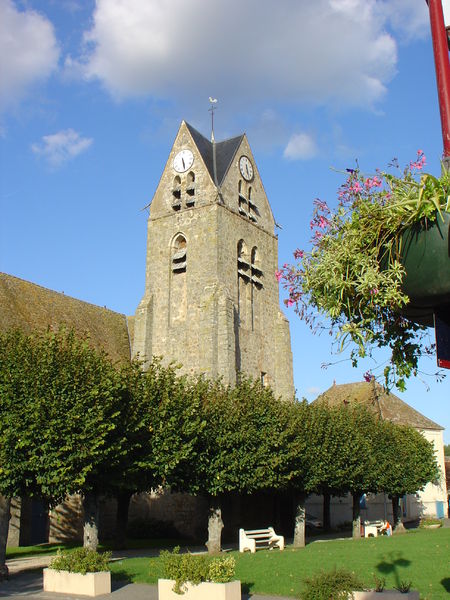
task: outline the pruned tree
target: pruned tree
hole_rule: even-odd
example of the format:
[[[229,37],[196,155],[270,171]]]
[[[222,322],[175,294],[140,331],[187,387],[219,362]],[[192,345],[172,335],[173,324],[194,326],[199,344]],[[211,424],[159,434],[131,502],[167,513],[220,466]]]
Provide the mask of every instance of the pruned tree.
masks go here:
[[[207,545],[209,554],[219,552],[221,548],[221,531],[223,527],[221,508],[222,495],[234,492],[250,494],[258,490],[267,489],[278,489],[285,484],[284,475],[281,465],[285,459],[286,447],[284,440],[288,418],[286,404],[275,398],[270,388],[262,387],[260,383],[243,377],[234,388],[224,386],[219,382],[212,382],[204,396],[203,408],[205,421],[208,426],[204,428],[196,467],[198,490],[208,496],[210,502]]]
[[[373,450],[377,466],[376,477],[378,490],[391,496],[393,512],[393,530],[402,530],[401,516],[399,504],[400,498],[407,494],[414,494],[423,489],[430,482],[438,482],[440,478],[440,473],[435,454],[433,444],[424,438],[420,432],[409,426],[395,424],[384,420],[379,427]]]
[[[360,500],[363,493],[371,491],[375,484],[374,457],[372,450],[375,429],[378,425],[378,419],[368,410],[360,406],[344,405],[332,408],[323,403],[316,403],[310,407],[307,436],[310,461],[306,480],[306,489],[310,492],[321,494],[329,498],[333,495],[344,495],[350,492],[353,498],[353,538],[360,538]],[[324,528],[330,527],[329,503],[324,502]]]
[[[98,496],[107,465],[115,465],[126,448],[126,440],[117,434],[121,416],[122,382],[114,366],[105,353],[92,348],[88,339],[79,339],[74,332],[61,329],[56,332],[49,331],[27,335],[19,331],[12,331],[1,334],[0,384],[1,388],[0,461],[2,468],[0,475],[0,492],[8,497],[25,495],[42,497],[50,506],[60,503],[68,494],[79,492],[83,494],[85,511],[84,544],[95,548],[98,542],[97,514]]]

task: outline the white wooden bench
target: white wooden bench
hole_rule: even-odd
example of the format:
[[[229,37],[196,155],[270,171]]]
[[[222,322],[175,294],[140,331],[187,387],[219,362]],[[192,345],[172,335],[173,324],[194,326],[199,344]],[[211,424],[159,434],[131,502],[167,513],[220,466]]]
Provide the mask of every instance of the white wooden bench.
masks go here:
[[[265,529],[249,530],[239,529],[239,551],[244,552],[247,550],[255,554],[256,549],[269,548],[271,549],[278,545],[280,550],[284,550],[284,536],[280,535],[277,535],[272,527],[269,527]]]
[[[378,521],[364,521],[364,537],[377,537],[380,531],[384,524],[384,521],[380,520],[376,520]]]

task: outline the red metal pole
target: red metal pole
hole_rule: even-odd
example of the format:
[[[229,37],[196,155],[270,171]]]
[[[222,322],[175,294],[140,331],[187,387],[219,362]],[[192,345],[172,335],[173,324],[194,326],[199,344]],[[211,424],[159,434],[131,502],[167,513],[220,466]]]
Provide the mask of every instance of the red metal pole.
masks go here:
[[[440,110],[444,153],[444,159],[450,160],[450,67],[447,34],[445,27],[443,13],[442,0],[427,0],[429,8],[431,29],[433,44],[434,57]],[[448,163],[445,167],[449,168]]]

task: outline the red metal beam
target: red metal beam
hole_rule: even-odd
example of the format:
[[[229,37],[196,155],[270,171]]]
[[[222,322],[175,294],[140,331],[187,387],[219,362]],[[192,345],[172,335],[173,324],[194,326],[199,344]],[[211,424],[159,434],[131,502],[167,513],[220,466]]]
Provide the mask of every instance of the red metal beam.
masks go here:
[[[444,152],[443,151],[444,158],[450,158],[450,68],[447,33],[445,28],[442,5],[442,0],[427,0],[429,8],[435,65],[438,92]]]

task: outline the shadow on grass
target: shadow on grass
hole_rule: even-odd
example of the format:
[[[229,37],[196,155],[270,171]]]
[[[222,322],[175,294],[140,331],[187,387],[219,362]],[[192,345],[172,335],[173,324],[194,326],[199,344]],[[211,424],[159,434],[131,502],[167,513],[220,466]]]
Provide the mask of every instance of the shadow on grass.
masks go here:
[[[58,549],[66,550],[74,548],[81,545],[78,543],[65,543],[63,544],[59,543],[51,544],[47,543],[34,546],[22,547],[7,549],[7,553],[6,557],[8,561],[9,559],[22,558],[26,558],[32,556],[37,556],[47,554],[55,554]]]
[[[445,578],[440,581],[441,585],[443,586],[446,591],[450,593],[450,576],[449,578]]]
[[[241,582],[241,586],[242,600],[248,600],[251,598],[250,593],[251,593],[251,589],[254,585],[254,582]]]
[[[111,574],[111,591],[115,591],[122,588],[129,584],[133,583],[132,578],[128,572],[124,571],[118,571]]]
[[[399,568],[405,568],[411,565],[411,561],[410,560],[403,558],[400,554],[396,555],[390,554],[390,561],[386,560],[381,562],[376,565],[376,569],[383,575],[393,575],[395,580],[395,584],[398,588],[402,580],[401,575]]]

